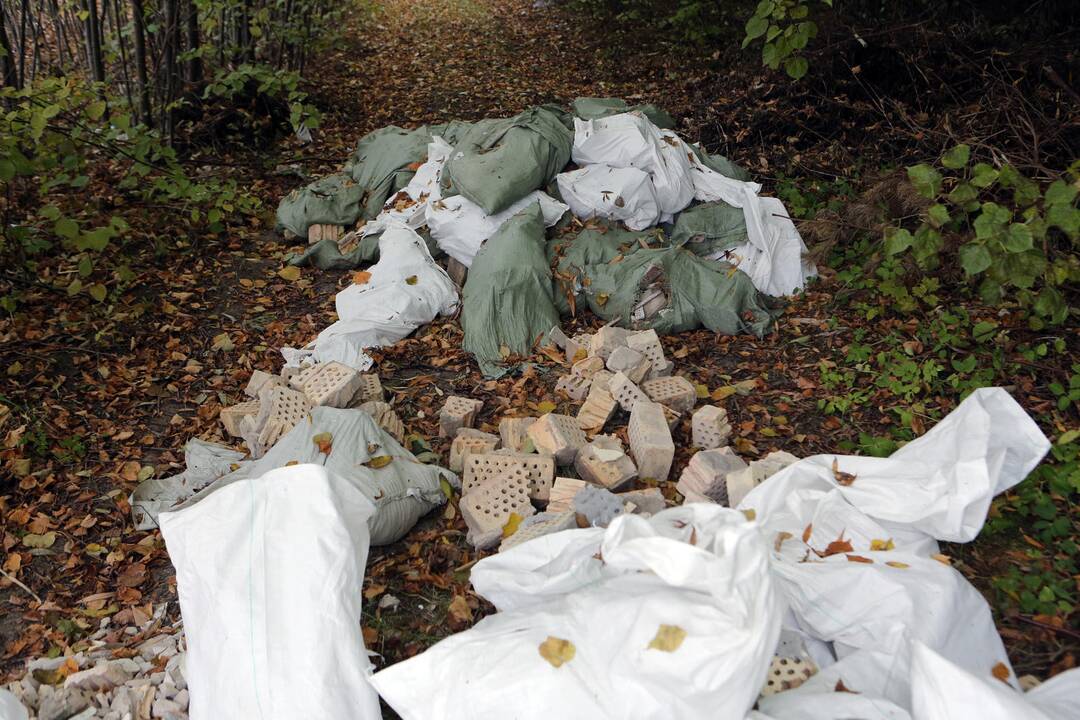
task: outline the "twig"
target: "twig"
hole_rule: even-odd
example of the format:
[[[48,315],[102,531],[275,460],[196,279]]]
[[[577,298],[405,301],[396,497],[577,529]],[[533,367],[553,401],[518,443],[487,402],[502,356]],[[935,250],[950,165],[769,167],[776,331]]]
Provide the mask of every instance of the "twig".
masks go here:
[[[1033,618],[1028,618],[1022,615],[1016,615],[1015,618],[1021,621],[1059,634],[1063,634],[1080,641],[1080,632],[1064,627],[1059,627],[1038,621]]]
[[[0,568],[0,573],[18,587],[20,588],[30,595],[39,605],[43,604],[43,600],[25,584],[10,574],[2,568]]]

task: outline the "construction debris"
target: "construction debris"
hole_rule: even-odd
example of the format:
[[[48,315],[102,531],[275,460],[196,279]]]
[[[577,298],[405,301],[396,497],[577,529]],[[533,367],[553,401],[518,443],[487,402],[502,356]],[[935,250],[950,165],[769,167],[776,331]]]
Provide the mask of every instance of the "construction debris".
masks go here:
[[[476,414],[483,405],[483,401],[456,396],[449,396],[439,414],[440,432],[441,437],[455,437],[458,430],[463,427],[474,427]]]

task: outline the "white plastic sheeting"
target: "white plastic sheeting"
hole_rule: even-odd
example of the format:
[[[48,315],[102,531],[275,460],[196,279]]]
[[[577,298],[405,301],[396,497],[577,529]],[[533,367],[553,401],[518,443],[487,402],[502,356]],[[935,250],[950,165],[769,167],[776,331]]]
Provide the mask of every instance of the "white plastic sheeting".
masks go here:
[[[560,194],[575,216],[583,220],[600,217],[623,221],[631,230],[643,230],[656,224],[660,219],[660,210],[653,185],[647,173],[637,168],[619,168],[604,164],[593,164],[574,171],[559,174],[556,179]]]
[[[337,294],[335,302],[339,320],[323,330],[315,340],[313,359],[317,362],[337,361],[353,367],[367,357],[362,351],[366,348],[390,345],[408,335],[417,328],[432,321],[438,315],[451,315],[459,305],[456,287],[446,273],[432,258],[422,238],[406,226],[394,224],[383,233],[379,240],[380,260],[369,268],[370,277],[366,283],[354,284]]]
[[[633,515],[619,517],[606,529],[570,530],[536,539],[479,562],[471,573],[476,592],[494,602],[501,612],[409,659],[379,672],[371,680],[381,695],[405,720],[433,718],[484,720],[512,716],[520,720],[561,718],[742,718],[755,702],[778,638],[782,607],[768,573],[768,550],[756,526],[737,511],[700,504],[666,510],[650,518]],[[550,636],[573,643],[573,657],[557,668],[540,654],[540,647]],[[664,638],[680,638],[663,650],[650,644]]]
[[[490,237],[509,219],[539,200],[545,224],[549,227],[554,226],[569,208],[566,204],[559,202],[542,191],[533,191],[504,210],[494,215],[489,215],[477,204],[460,195],[429,203],[426,212],[426,221],[432,236],[440,248],[463,265],[469,267],[484,241]]]
[[[812,640],[809,647],[819,665],[830,666],[847,687],[910,713],[912,647],[920,642],[976,677],[990,677],[996,664],[1010,665],[986,601],[957,570],[933,558],[939,539],[966,543],[979,533],[992,497],[1022,481],[1048,451],[1050,443],[1017,403],[1001,388],[978,389],[932,430],[886,459],[824,455],[804,459],[773,475],[747,495],[738,508],[755,512],[767,541],[774,547],[772,570],[791,606],[788,624]],[[787,702],[782,693],[762,703],[763,712]],[[777,714],[777,718],[831,718],[835,715]],[[829,552],[831,542],[850,542],[850,549]],[[901,718],[893,710],[872,717]],[[891,541],[893,550],[880,549]]]
[[[245,454],[221,445],[194,438],[185,443],[185,469],[182,473],[166,478],[150,478],[138,484],[131,497],[132,514],[136,529],[146,530],[158,528],[157,518],[160,512],[170,509],[221,477],[234,471],[245,458]]]
[[[10,692],[0,688],[0,720],[28,720],[29,715],[27,710],[17,698]]]
[[[424,163],[418,168],[409,183],[400,191],[392,195],[387,201],[381,213],[374,219],[364,225],[362,234],[366,236],[381,232],[396,224],[402,224],[414,230],[420,229],[427,221],[427,211],[432,204],[441,198],[441,190],[440,183],[443,166],[454,148],[436,135],[427,147],[428,155]],[[399,202],[402,193],[409,199],[405,202]]]
[[[419,518],[447,501],[440,482],[443,478],[454,486],[458,485],[458,476],[440,467],[422,464],[362,410],[315,407],[308,416],[285,435],[262,457],[217,480],[181,508],[198,504],[230,484],[267,475],[273,470],[296,462],[322,465],[336,477],[353,484],[372,504],[374,509],[369,521],[371,544],[381,545],[396,541],[410,530]],[[330,437],[331,453],[323,453],[313,439],[317,436]],[[369,467],[372,457],[388,456],[393,459],[380,467]]]
[[[377,720],[381,716],[377,697],[367,681],[371,669],[361,634],[361,589],[369,544],[367,520],[375,508],[355,485],[313,465],[297,465],[231,484],[186,509],[161,514],[162,533],[177,574],[177,586],[187,642],[186,678],[190,691],[190,720],[232,720],[314,718],[341,720]]]
[[[1075,720],[1080,717],[1080,669],[1073,669],[1056,676],[1025,693],[1018,693],[989,675],[978,676],[964,670],[924,645],[917,644],[914,649],[912,684],[914,717],[918,720]]]

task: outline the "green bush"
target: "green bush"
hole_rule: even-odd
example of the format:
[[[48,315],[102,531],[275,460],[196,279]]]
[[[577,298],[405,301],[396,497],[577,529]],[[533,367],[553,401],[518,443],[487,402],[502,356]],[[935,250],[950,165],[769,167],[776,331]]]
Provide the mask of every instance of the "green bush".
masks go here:
[[[762,64],[776,70],[782,65],[789,76],[797,81],[807,74],[809,66],[808,60],[800,54],[811,39],[818,35],[818,25],[808,18],[810,13],[810,3],[803,0],[761,0],[754,13],[746,22],[744,39],[742,45],[744,49],[760,37],[763,41],[762,52]],[[832,7],[832,0],[820,0],[822,4]]]

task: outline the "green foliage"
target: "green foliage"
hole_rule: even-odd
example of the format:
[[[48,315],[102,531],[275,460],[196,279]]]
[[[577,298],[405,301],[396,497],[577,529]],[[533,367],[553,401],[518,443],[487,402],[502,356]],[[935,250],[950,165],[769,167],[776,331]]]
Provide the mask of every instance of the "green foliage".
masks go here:
[[[280,71],[266,65],[243,64],[235,68],[219,69],[212,82],[205,87],[203,95],[204,99],[215,98],[232,101],[253,89],[258,94],[281,100],[287,103],[290,110],[290,124],[294,131],[300,132],[304,127],[310,130],[319,127],[321,115],[316,107],[306,103],[307,94],[300,89],[301,77],[299,73]]]
[[[818,35],[818,25],[808,18],[810,14],[810,3],[805,0],[760,0],[753,15],[747,20],[742,47],[745,48],[758,39],[762,40],[762,63],[772,69],[778,69],[782,65],[786,73],[795,81],[805,76],[809,68],[809,61],[801,54],[809,42]],[[821,4],[832,7],[832,0],[820,0]]]
[[[942,155],[938,168],[924,163],[907,168],[907,178],[920,195],[930,202],[914,230],[900,225],[888,229],[883,237],[886,256],[910,255],[922,270],[936,268],[951,253],[972,283],[978,283],[979,296],[990,305],[1013,299],[1030,312],[1034,329],[1063,322],[1070,312],[1064,295],[1065,286],[1080,280],[1080,255],[1076,252],[1080,236],[1080,211],[1078,207],[1077,174],[1055,180],[1044,188],[1011,166],[995,167],[982,162],[971,165],[971,151],[967,145],[959,145]]]

